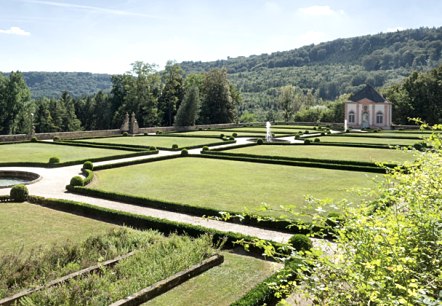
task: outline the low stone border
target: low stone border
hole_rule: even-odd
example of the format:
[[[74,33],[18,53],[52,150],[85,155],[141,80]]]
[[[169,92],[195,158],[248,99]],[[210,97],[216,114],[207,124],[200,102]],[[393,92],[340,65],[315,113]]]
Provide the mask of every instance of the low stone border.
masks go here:
[[[219,265],[224,262],[224,257],[222,255],[216,254],[198,264],[193,266],[186,270],[179,272],[140,291],[132,295],[120,300],[113,303],[109,306],[132,306],[139,305],[160,295],[166,292],[192,278],[210,269],[215,266]]]
[[[127,254],[119,256],[113,259],[108,260],[100,264],[83,269],[79,271],[75,272],[54,280],[44,285],[40,286],[34,288],[26,289],[9,297],[0,300],[0,305],[12,305],[19,300],[19,299],[38,291],[47,289],[53,286],[61,284],[68,281],[68,280],[76,278],[85,274],[90,274],[104,267],[112,267],[120,261],[129,257],[135,254],[135,251],[134,251]]]

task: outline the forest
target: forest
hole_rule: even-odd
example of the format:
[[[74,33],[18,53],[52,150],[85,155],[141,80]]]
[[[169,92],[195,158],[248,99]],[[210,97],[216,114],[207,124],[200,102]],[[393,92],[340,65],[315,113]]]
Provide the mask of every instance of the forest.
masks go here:
[[[382,92],[386,98],[393,102],[395,123],[408,124],[408,117],[420,117],[431,123],[440,123],[441,100],[442,28],[422,28],[416,29],[336,40],[287,51],[208,62],[168,62],[164,70],[158,71],[155,65],[141,62],[132,63],[132,70],[124,74],[116,75],[69,72],[15,72],[0,74],[0,134],[28,133],[33,123],[37,132],[46,132],[119,128],[125,114],[134,112],[141,127],[160,125],[190,125],[202,123],[246,122],[261,121],[305,121],[340,122],[344,119],[343,104],[348,96],[365,84],[370,84]]]

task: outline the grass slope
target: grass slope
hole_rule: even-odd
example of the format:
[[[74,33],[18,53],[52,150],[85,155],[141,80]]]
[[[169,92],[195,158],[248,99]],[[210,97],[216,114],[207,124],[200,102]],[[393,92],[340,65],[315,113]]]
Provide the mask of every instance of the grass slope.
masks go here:
[[[247,256],[238,255],[233,253],[223,252],[225,259],[222,265],[215,267],[156,298],[144,304],[146,306],[192,305],[195,306],[216,305],[220,306],[225,305],[229,305],[237,300],[255,285],[274,273],[278,265],[274,263]]]
[[[50,245],[56,242],[60,242],[68,240],[75,241],[80,241],[84,240],[92,234],[103,233],[117,226],[78,216],[57,211],[27,203],[0,203],[0,255],[18,251],[22,246],[25,251],[41,245]]]

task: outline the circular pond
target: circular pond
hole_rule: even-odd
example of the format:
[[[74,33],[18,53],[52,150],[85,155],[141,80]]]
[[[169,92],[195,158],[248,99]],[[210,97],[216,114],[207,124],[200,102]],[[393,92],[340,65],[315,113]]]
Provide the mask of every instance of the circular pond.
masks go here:
[[[37,181],[41,178],[38,174],[30,172],[18,171],[0,170],[0,188],[6,188],[11,187],[17,184],[31,184]]]

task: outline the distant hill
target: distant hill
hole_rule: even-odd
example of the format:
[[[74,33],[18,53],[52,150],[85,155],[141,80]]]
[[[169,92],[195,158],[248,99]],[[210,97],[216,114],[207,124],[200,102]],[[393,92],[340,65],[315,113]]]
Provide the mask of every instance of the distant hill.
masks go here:
[[[104,91],[110,91],[112,86],[111,79],[111,75],[107,74],[99,74],[84,72],[23,72],[24,79],[28,87],[30,88],[33,98],[48,97],[60,97],[63,91],[67,91],[73,96],[77,97],[94,94],[101,90]]]
[[[326,100],[332,100],[344,93],[354,92],[362,84],[368,83],[377,88],[399,81],[413,70],[427,70],[442,64],[442,27],[437,28],[423,28],[334,40],[318,44],[313,44],[292,50],[244,57],[231,58],[209,62],[182,62],[181,66],[187,73],[204,72],[214,68],[226,68],[230,79],[240,90],[245,101],[242,111],[247,110],[256,113],[273,108],[279,87],[289,84],[295,85],[303,89],[313,89],[317,95]],[[95,93],[100,90],[109,91],[112,85],[111,75],[79,72],[24,72],[24,78],[34,98],[45,96],[50,97],[59,97],[63,91],[67,91],[76,97]]]
[[[313,44],[292,50],[244,57],[231,58],[209,62],[184,62],[180,64],[187,73],[206,71],[215,68],[225,67],[229,74],[229,78],[242,92],[245,102],[244,108],[255,113],[260,109],[268,109],[272,107],[274,100],[278,93],[278,87],[290,84],[306,89],[314,89],[321,98],[331,100],[345,93],[353,92],[362,84],[367,83],[379,87],[396,82],[408,75],[413,70],[427,70],[442,64],[442,27],[437,28],[423,28],[334,40],[315,45]]]

